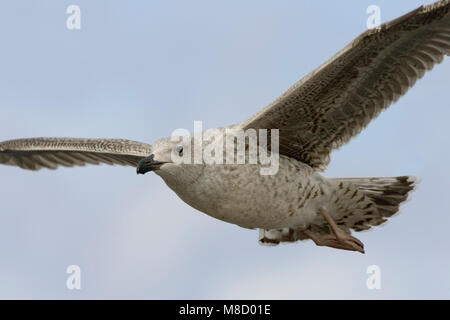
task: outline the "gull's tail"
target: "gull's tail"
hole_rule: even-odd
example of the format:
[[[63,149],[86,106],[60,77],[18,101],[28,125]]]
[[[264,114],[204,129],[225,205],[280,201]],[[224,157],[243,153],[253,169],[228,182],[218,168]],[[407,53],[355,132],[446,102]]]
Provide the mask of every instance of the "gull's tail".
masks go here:
[[[329,179],[337,185],[335,198],[340,198],[336,203],[339,208],[343,208],[342,212],[336,216],[336,221],[347,228],[357,231],[368,230],[370,227],[379,225],[387,221],[387,218],[391,217],[399,211],[400,204],[406,200],[409,194],[415,187],[418,181],[415,177],[409,176],[402,176],[398,177],[386,177],[380,178],[376,177],[366,178],[343,178]]]
[[[327,207],[337,224],[343,229],[347,231],[351,229],[355,231],[362,231],[381,224],[387,221],[387,218],[391,217],[399,211],[400,204],[408,199],[408,194],[414,189],[417,184],[417,178],[409,176],[378,178],[374,177],[370,178],[340,178],[328,179],[334,187],[334,192]],[[293,242],[299,240],[309,239],[302,231],[290,228],[282,229],[260,229],[259,243],[265,245],[276,245],[282,242]],[[326,234],[330,233],[328,225],[321,217],[317,222],[312,224],[310,228],[319,233]]]

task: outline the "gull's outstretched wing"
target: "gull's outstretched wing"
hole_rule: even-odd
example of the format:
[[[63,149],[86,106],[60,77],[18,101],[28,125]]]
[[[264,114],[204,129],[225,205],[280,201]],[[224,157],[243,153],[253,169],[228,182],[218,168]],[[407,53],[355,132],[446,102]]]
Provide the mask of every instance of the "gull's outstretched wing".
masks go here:
[[[59,166],[64,166],[69,167],[103,163],[111,165],[123,165],[136,166],[141,159],[150,155],[150,145],[134,141],[117,139],[88,139],[66,138],[33,138],[29,139],[23,139],[0,142],[0,164],[18,166],[24,169],[33,170],[38,170],[42,168],[55,169]]]
[[[382,25],[378,28],[366,31],[327,62],[298,82],[279,98],[247,121],[241,124],[242,129],[280,129],[280,153],[304,162],[316,169],[323,170],[329,162],[331,151],[346,143],[368,125],[376,116],[408,91],[419,79],[436,64],[440,63],[445,55],[450,55],[450,0],[443,0],[430,5],[421,7],[397,19]]]

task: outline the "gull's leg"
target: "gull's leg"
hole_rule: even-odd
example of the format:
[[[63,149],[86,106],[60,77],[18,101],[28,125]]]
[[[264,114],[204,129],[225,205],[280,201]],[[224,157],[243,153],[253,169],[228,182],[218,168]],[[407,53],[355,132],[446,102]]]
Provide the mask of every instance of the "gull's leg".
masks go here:
[[[320,208],[319,213],[323,215],[325,219],[328,223],[333,234],[324,235],[314,232],[310,230],[305,230],[304,233],[314,241],[316,245],[321,246],[327,246],[339,249],[347,250],[352,251],[356,251],[364,253],[364,246],[362,242],[340,228],[326,210]]]

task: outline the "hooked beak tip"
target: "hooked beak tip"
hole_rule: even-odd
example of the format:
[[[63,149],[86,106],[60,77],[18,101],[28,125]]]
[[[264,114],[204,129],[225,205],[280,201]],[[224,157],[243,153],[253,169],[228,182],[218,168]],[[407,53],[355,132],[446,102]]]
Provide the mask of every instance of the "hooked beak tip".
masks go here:
[[[163,162],[156,161],[154,160],[154,156],[152,153],[150,156],[141,160],[138,165],[136,169],[137,174],[141,174],[143,175],[148,172],[151,171],[157,170],[163,163]]]

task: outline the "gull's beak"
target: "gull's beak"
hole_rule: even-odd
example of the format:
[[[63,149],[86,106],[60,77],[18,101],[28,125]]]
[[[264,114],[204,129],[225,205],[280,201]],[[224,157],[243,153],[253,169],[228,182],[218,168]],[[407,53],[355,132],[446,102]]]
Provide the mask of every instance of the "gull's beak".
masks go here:
[[[150,171],[153,171],[159,169],[162,164],[164,164],[164,162],[155,161],[154,159],[154,155],[152,153],[150,156],[142,159],[139,163],[136,170],[138,175],[139,174],[144,174]]]

